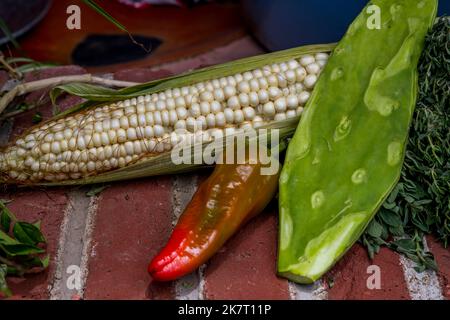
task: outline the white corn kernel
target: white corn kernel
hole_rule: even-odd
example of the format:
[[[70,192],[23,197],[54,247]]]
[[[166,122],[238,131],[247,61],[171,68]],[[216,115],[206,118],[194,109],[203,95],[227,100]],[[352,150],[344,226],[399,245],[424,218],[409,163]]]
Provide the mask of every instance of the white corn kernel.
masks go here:
[[[250,86],[248,82],[249,81],[243,81],[238,84],[238,88],[239,92],[244,93],[249,93],[251,89],[250,90]]]
[[[216,126],[221,127],[225,126],[226,122],[224,113],[223,112],[219,112],[215,114],[215,120]]]
[[[259,104],[259,100],[258,93],[256,92],[250,92],[248,96],[249,96],[249,102],[250,106],[255,107]]]
[[[305,87],[309,89],[313,88],[315,84],[317,81],[317,76],[313,74],[310,74],[305,78],[304,83]]]
[[[212,101],[210,104],[210,109],[211,113],[215,114],[221,111],[222,107],[220,103],[217,101]]]
[[[321,68],[317,63],[313,63],[306,66],[306,68],[307,72],[311,74],[319,74],[321,69]]]
[[[234,113],[234,122],[238,124],[242,123],[244,120],[244,114],[242,110],[235,110]]]
[[[201,114],[205,115],[205,116],[209,114],[210,112],[210,106],[209,102],[204,102],[204,101],[200,103],[200,108]]]
[[[209,91],[205,91],[200,94],[200,100],[206,102],[210,102],[214,100],[214,94]]]
[[[160,125],[155,125],[153,128],[154,133],[156,137],[159,137],[163,136],[164,132],[165,132],[164,128]]]
[[[215,115],[213,114],[208,114],[206,117],[206,121],[207,127],[212,128],[214,128],[216,124],[215,117]]]
[[[315,58],[317,60],[322,60],[327,61],[329,57],[327,53],[316,53]]]
[[[311,55],[304,55],[302,58],[301,56],[300,63],[302,66],[306,66],[310,64],[315,62],[315,58]]]
[[[255,116],[255,109],[251,107],[246,107],[242,110],[244,115],[245,120],[252,121]]]
[[[219,88],[214,91],[214,99],[218,102],[223,102],[225,99],[225,94],[223,90]]]
[[[296,95],[290,94],[286,99],[287,104],[287,108],[292,109],[293,109],[297,108],[299,103],[298,98]]]
[[[269,100],[269,94],[267,90],[263,89],[259,91],[258,94],[259,103],[261,103],[263,104],[268,102]]]
[[[286,111],[287,105],[286,99],[285,97],[281,97],[276,100],[275,99],[274,105],[276,112],[279,113]]]
[[[297,110],[289,110],[286,112],[286,116],[289,120],[289,118],[293,118],[297,116],[296,111]]]
[[[268,90],[269,97],[271,100],[275,100],[281,96],[282,95],[282,91],[277,87],[270,87]]]
[[[228,108],[233,109],[231,110],[236,110],[240,109],[241,106],[240,105],[239,98],[237,96],[233,96],[228,99],[227,104]]]
[[[269,116],[274,116],[276,112],[275,109],[274,103],[272,102],[266,102],[268,103],[264,104],[263,109],[264,115]]]
[[[249,106],[250,102],[249,97],[247,93],[240,93],[238,97],[240,106],[242,107],[246,107]]]
[[[303,105],[309,100],[310,94],[308,91],[305,91],[301,92],[298,96],[298,98],[299,104]]]
[[[225,99],[228,99],[236,95],[237,91],[236,93],[236,88],[233,86],[229,85],[225,87],[224,88],[224,93]]]

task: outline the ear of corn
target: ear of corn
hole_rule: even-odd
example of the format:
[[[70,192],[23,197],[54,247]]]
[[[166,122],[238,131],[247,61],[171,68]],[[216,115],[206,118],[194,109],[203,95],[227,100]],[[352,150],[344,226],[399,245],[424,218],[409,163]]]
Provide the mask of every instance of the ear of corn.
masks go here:
[[[169,151],[187,137],[199,144],[209,144],[217,135],[217,130],[223,135],[239,134],[249,128],[279,128],[282,137],[293,133],[298,119],[320,73],[326,62],[332,45],[302,47],[240,60],[120,90],[105,89],[83,84],[73,84],[57,87],[53,92],[53,98],[62,90],[96,102],[86,109],[75,108],[29,130],[0,152],[0,178],[4,183],[27,184],[86,184],[135,178],[146,176],[179,172],[195,168],[199,164],[183,165],[172,164]]]

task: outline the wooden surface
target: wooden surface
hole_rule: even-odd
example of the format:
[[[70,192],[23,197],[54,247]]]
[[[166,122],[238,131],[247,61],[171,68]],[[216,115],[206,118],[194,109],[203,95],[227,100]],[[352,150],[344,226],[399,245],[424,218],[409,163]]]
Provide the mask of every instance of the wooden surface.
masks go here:
[[[207,52],[213,49],[224,45],[245,35],[244,21],[241,17],[239,5],[232,3],[214,3],[202,5],[192,8],[182,8],[170,6],[157,6],[142,10],[135,9],[121,4],[113,0],[105,0],[99,2],[107,11],[126,27],[131,33],[136,34],[156,37],[162,39],[163,43],[147,58],[131,62],[99,67],[91,67],[87,69],[92,72],[109,72],[130,67],[152,66],[185,58]],[[79,1],[69,0],[54,0],[49,12],[42,22],[24,37],[20,38],[20,44],[30,57],[39,61],[49,61],[61,64],[72,64],[71,55],[74,48],[89,34],[123,34],[117,28],[94,11]],[[69,5],[75,3],[81,6],[81,30],[67,30],[66,25],[67,15],[66,10]]]

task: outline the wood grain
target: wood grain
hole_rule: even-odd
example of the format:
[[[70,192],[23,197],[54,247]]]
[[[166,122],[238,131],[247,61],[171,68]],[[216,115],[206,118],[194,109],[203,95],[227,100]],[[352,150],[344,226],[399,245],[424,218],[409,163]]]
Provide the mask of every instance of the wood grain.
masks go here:
[[[109,72],[125,68],[134,67],[153,66],[197,55],[224,45],[245,35],[244,23],[240,13],[239,5],[234,3],[213,3],[202,5],[192,8],[182,8],[170,6],[156,6],[141,10],[123,5],[113,0],[99,1],[103,8],[124,25],[133,34],[156,37],[161,39],[165,42],[152,54],[146,58],[130,62],[106,66],[87,68],[91,72]],[[30,32],[20,39],[21,46],[30,57],[39,61],[50,61],[62,64],[71,64],[71,52],[88,34],[121,34],[121,31],[94,11],[79,1],[67,0],[54,1],[46,18]],[[67,30],[66,25],[67,15],[66,10],[69,5],[75,3],[79,4],[81,9],[81,30]]]

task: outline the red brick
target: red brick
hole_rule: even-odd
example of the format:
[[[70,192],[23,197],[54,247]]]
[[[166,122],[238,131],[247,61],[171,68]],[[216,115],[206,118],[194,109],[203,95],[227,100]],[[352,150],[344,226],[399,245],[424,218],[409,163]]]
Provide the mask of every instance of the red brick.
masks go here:
[[[167,64],[163,67],[176,75],[189,70],[198,69],[207,66],[215,65],[247,57],[258,55],[265,53],[263,49],[250,37],[244,37],[231,43],[226,46],[220,47],[201,55],[195,57],[177,61],[172,63]]]
[[[170,71],[164,70],[162,69],[157,71],[153,71],[147,68],[133,68],[131,69],[127,69],[121,70],[115,73],[114,74],[114,79],[118,80],[136,82],[141,83],[163,78],[173,75]]]
[[[438,270],[439,268],[438,274],[444,297],[447,299],[450,299],[450,252],[449,248],[444,248],[443,244],[434,237],[428,235],[427,242],[429,247],[435,258],[438,265]]]
[[[329,299],[371,300],[372,299],[410,299],[409,294],[404,277],[403,270],[400,264],[398,255],[390,250],[383,247],[375,257],[373,261],[369,259],[365,249],[360,244],[355,244],[328,274],[323,279],[328,282],[332,281],[333,285],[329,292]],[[381,275],[381,289],[367,289],[367,279],[371,274],[367,274],[367,267],[371,265],[376,265],[380,267]]]
[[[173,297],[172,284],[150,284],[151,279],[147,272],[147,266],[151,259],[166,242],[172,227],[171,188],[172,179],[168,177],[157,178],[126,182],[116,183],[101,193],[99,201],[92,243],[92,252],[89,264],[89,272],[85,294],[85,299],[164,299]]]
[[[7,72],[3,70],[0,70],[0,90],[1,90],[5,83],[9,80],[9,76]]]
[[[220,252],[211,259],[205,271],[205,295],[207,299],[290,299],[287,281],[276,276],[277,224],[276,214],[272,208],[252,220],[227,243]]]
[[[40,273],[26,275],[24,278],[9,278],[8,283],[14,294],[13,299],[47,299],[49,295],[48,289],[51,284],[56,262],[56,255],[58,248],[58,243],[60,236],[61,224],[64,217],[64,213],[67,203],[67,197],[63,190],[59,189],[49,189],[45,191],[31,190],[24,190],[8,193],[4,192],[0,193],[0,198],[5,198],[13,200],[8,206],[16,215],[20,221],[35,222],[40,220],[43,233],[47,240],[47,253],[51,256],[51,261],[48,269]]]
[[[44,69],[30,72],[26,73],[24,77],[24,82],[28,82],[45,79],[55,77],[67,75],[75,75],[87,73],[86,69],[79,66],[73,65],[69,65],[65,66],[58,66]]]

